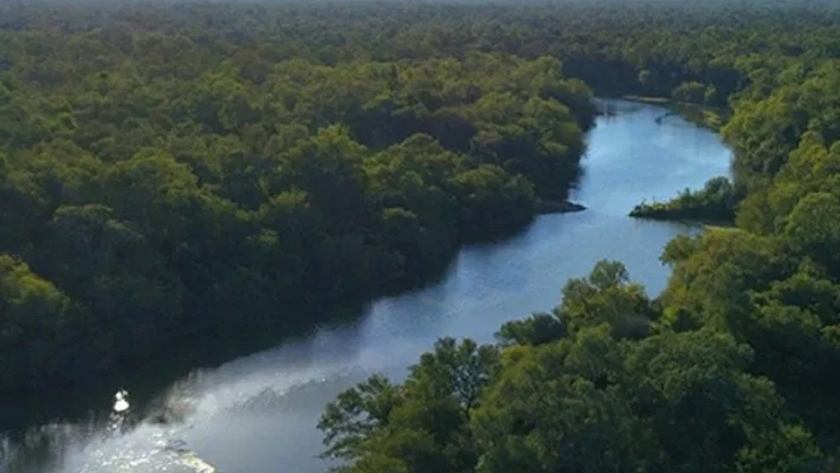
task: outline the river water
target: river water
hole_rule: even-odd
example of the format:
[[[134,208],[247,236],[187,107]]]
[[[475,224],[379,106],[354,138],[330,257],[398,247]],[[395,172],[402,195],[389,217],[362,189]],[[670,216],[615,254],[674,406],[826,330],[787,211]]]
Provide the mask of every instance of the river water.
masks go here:
[[[630,208],[643,199],[668,198],[687,187],[698,188],[710,177],[728,173],[731,154],[716,134],[673,116],[657,121],[667,111],[660,107],[610,100],[618,113],[600,118],[588,137],[589,149],[585,162],[586,174],[573,199],[589,208],[581,213],[541,216],[523,233],[502,243],[462,249],[442,282],[434,287],[375,301],[351,324],[323,329],[304,340],[288,342],[212,369],[197,370],[159,394],[157,400],[126,416],[94,416],[90,420],[33,427],[24,438],[0,439],[0,470],[12,473],[57,472],[112,473],[123,472],[322,473],[329,465],[317,457],[323,445],[315,424],[325,404],[341,391],[377,372],[397,378],[442,336],[470,337],[488,343],[503,322],[557,306],[562,286],[568,278],[585,276],[600,258],[624,261],[632,277],[655,295],[663,289],[669,271],[657,260],[665,243],[675,236],[700,230],[683,224],[637,221],[626,216]]]

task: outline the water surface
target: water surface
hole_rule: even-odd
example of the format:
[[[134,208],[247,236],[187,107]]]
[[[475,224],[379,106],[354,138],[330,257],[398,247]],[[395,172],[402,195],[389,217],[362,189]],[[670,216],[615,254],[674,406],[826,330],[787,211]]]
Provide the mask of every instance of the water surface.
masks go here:
[[[323,446],[315,424],[325,406],[336,394],[376,372],[398,377],[442,336],[470,337],[488,343],[503,322],[553,308],[559,301],[560,291],[567,278],[585,276],[600,258],[624,261],[632,276],[654,294],[663,289],[668,272],[657,260],[665,243],[678,234],[695,232],[699,229],[680,224],[640,221],[627,218],[628,211],[642,199],[667,198],[686,187],[699,188],[709,177],[728,173],[731,153],[714,133],[672,116],[656,123],[666,111],[662,107],[614,101],[618,114],[600,118],[590,134],[585,177],[573,199],[589,207],[581,213],[542,216],[522,234],[500,244],[476,246],[461,250],[444,280],[433,287],[373,302],[355,323],[322,329],[305,340],[292,341],[212,369],[197,370],[163,392],[142,413],[67,424],[58,423],[31,429],[27,439],[0,440],[0,470],[16,472],[82,472],[87,473],[211,471],[261,473],[321,473],[329,465],[316,458]]]

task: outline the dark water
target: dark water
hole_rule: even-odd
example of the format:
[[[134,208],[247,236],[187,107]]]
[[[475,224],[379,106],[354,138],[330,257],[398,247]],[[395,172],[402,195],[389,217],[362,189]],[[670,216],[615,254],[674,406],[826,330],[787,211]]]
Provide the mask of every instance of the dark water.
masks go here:
[[[328,465],[315,457],[321,452],[321,437],[314,427],[324,405],[340,392],[376,372],[402,377],[406,367],[441,336],[468,336],[486,343],[503,322],[557,305],[561,288],[568,278],[586,275],[598,259],[617,259],[625,262],[633,278],[645,284],[652,294],[663,289],[668,271],[657,261],[664,244],[677,234],[699,231],[686,225],[631,220],[625,215],[642,199],[667,198],[686,187],[699,187],[711,176],[728,173],[731,154],[716,135],[674,116],[656,122],[666,111],[660,107],[612,101],[619,113],[600,119],[590,135],[585,178],[573,199],[589,207],[584,213],[541,216],[526,232],[504,243],[472,247],[461,251],[444,281],[435,287],[373,302],[354,325],[325,329],[308,338],[235,360],[216,369],[198,370],[162,392],[142,413],[69,424],[54,424],[31,429],[25,438],[0,440],[0,472],[176,472],[321,473]],[[57,392],[55,403],[63,402]]]

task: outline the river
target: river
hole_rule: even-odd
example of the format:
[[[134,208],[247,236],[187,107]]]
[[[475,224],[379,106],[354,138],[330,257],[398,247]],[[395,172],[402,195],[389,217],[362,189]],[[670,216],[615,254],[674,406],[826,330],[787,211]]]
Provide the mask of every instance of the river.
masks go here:
[[[306,339],[283,343],[275,348],[231,361],[217,368],[196,370],[161,393],[156,400],[125,417],[92,416],[90,420],[33,427],[24,439],[0,439],[0,469],[10,473],[61,472],[108,473],[185,472],[220,473],[322,473],[328,465],[317,457],[321,450],[321,437],[315,426],[324,405],[342,391],[378,371],[400,379],[410,365],[441,336],[469,337],[488,343],[503,322],[555,307],[566,279],[586,275],[600,258],[624,261],[632,277],[655,295],[663,289],[669,271],[657,260],[665,243],[676,235],[700,231],[695,227],[680,224],[632,220],[626,213],[642,199],[669,198],[686,187],[699,188],[709,177],[728,173],[731,154],[717,135],[673,115],[657,123],[667,110],[659,107],[613,100],[617,114],[600,117],[588,137],[589,148],[585,161],[586,175],[572,198],[589,208],[584,212],[540,216],[525,232],[502,243],[474,246],[461,250],[440,285],[372,302],[355,322],[322,329]]]

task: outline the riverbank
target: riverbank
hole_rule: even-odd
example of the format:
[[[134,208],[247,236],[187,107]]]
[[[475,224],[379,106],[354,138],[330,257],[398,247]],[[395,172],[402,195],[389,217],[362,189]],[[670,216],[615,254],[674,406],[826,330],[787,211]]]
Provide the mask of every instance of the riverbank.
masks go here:
[[[704,231],[725,231],[736,230],[737,226],[733,223],[729,222],[702,222]]]
[[[666,97],[657,97],[634,95],[625,95],[621,97],[625,100],[653,105],[662,106],[694,124],[718,132],[730,117],[731,113],[728,109],[677,101]]]
[[[538,201],[537,208],[537,214],[540,215],[569,213],[578,212],[586,210],[586,207],[578,203],[567,201],[558,201],[542,199]]]

